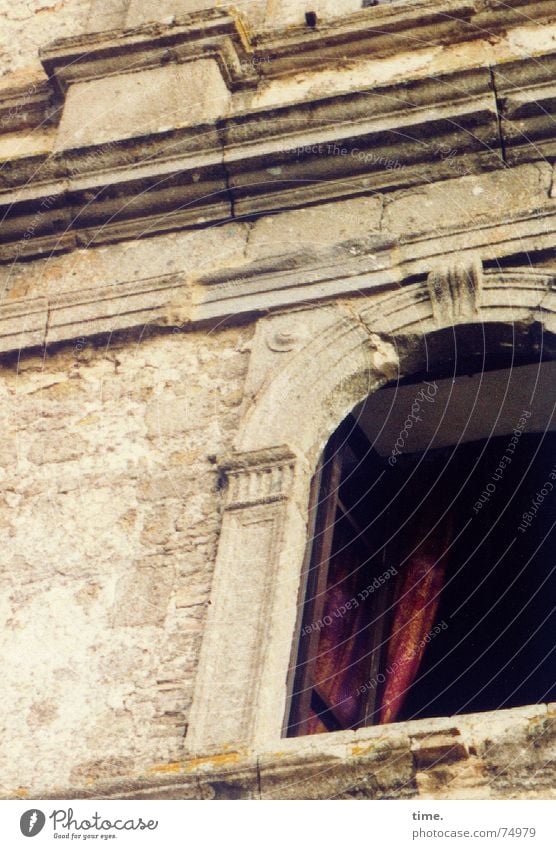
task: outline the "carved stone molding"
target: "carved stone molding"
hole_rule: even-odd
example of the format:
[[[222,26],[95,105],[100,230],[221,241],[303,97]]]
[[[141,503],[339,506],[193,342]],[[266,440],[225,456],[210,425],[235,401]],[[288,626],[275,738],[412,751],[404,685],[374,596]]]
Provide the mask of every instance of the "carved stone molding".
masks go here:
[[[49,238],[40,250],[61,250],[57,242],[62,233],[92,245],[190,227],[319,202],[423,183],[423,163],[427,162],[427,178],[447,179],[455,175],[445,155],[429,156],[432,148],[463,156],[464,173],[497,169],[501,166],[496,107],[488,69],[480,68],[445,74],[437,80],[408,81],[408,102],[400,107],[397,83],[278,106],[256,108],[218,117],[215,113],[196,117],[191,124],[141,133],[134,117],[125,130],[123,120],[106,135],[99,129],[100,143],[77,144],[75,134],[80,130],[86,97],[98,97],[88,88],[67,100],[54,151],[18,157],[8,172],[0,174],[0,215],[9,216],[10,224],[0,233],[1,258],[7,260],[20,257],[24,235],[35,215],[35,231],[25,244],[26,257],[39,247],[34,240]],[[109,99],[110,76],[102,80],[104,96]],[[229,111],[222,96],[214,106]],[[269,166],[278,169],[269,180]],[[165,66],[169,79],[173,79],[170,66]]]
[[[49,83],[8,91],[0,97],[0,131],[56,122],[65,98],[64,119],[55,140],[12,158],[0,176],[1,258],[5,260],[72,248],[78,241],[102,243],[211,223],[386,189],[403,188],[452,177],[455,161],[464,175],[502,168],[511,163],[555,158],[556,145],[551,107],[556,51],[544,50],[534,62],[511,51],[497,65],[436,70],[433,78],[406,79],[401,99],[398,80],[340,91],[262,107],[243,90],[313,67],[334,69],[338,63],[406,51],[408,45],[470,40],[528,22],[540,27],[555,19],[554,3],[514,0],[510,3],[477,3],[466,0],[422,0],[376,7],[325,23],[313,32],[300,27],[252,36],[235,12],[212,9],[179,18],[170,25],[156,24],[60,39],[40,52]],[[68,105],[74,107],[74,123],[79,130],[100,96],[97,82],[103,82],[103,98],[110,102],[110,85],[135,87],[155,71],[168,71],[164,92],[174,83],[182,90],[186,65],[218,66],[216,73],[231,103],[216,114],[210,111],[187,121],[180,104],[174,124],[128,125],[118,116],[108,138],[100,121],[86,143],[61,131],[68,122]],[[35,216],[33,235],[21,252],[23,236]]]
[[[433,42],[437,46],[448,43],[452,44],[474,38],[481,29],[491,35],[509,27],[537,21],[548,21],[554,18],[554,7],[537,0],[516,0],[477,2],[473,0],[406,0],[402,3],[386,3],[377,7],[319,23],[317,30],[308,34],[306,27],[290,27],[277,35],[272,31],[254,38],[254,47],[262,53],[273,51],[273,62],[261,68],[265,76],[277,75],[292,67],[293,62],[300,71],[316,66],[320,68],[328,61],[345,60],[346,56],[373,55],[387,56],[399,51],[406,51],[409,45]]]
[[[407,49],[409,43],[426,43],[433,36],[436,45],[473,39],[482,28],[491,35],[533,20],[540,25],[554,19],[554,10],[536,0],[513,0],[502,4],[473,2],[469,0],[408,0],[399,4],[387,4],[320,22],[317,29],[310,31],[304,26],[254,33],[247,19],[233,9],[210,8],[179,16],[170,24],[155,23],[132,27],[122,27],[124,13],[107,15],[104,30],[57,40],[41,51],[41,59],[48,74],[62,90],[71,82],[122,68],[144,66],[146,54],[150,54],[152,63],[207,55],[207,51],[214,51],[231,86],[250,84],[250,77],[272,78],[294,71],[302,71],[362,55],[388,56]],[[237,62],[249,53],[254,62]],[[274,61],[265,61],[271,52]]]
[[[82,35],[57,40],[40,51],[43,66],[59,95],[63,96],[71,84],[81,80],[89,80],[121,72],[128,72],[131,65],[136,70],[156,67],[171,62],[187,62],[202,58],[215,58],[229,89],[247,87],[256,84],[257,78],[253,70],[253,64],[245,60],[252,53],[242,23],[223,10],[214,8],[185,16],[171,25],[152,24],[132,29]]]
[[[284,330],[280,330],[269,334],[266,340],[267,347],[273,352],[284,353],[289,352],[301,346],[305,340],[304,334],[292,331]]]
[[[499,269],[473,270],[471,262],[464,272],[453,271],[438,280],[439,292],[431,294],[426,279],[391,286],[388,290],[351,300],[347,310],[341,302],[314,307],[299,314],[311,332],[306,346],[289,354],[273,354],[280,362],[263,361],[261,368],[249,365],[248,390],[254,401],[246,410],[234,441],[238,451],[251,451],[269,444],[286,443],[313,463],[334,429],[357,404],[382,385],[404,374],[409,361],[403,359],[409,345],[414,351],[416,340],[457,324],[502,324],[509,328],[517,345],[515,328],[518,323],[527,335],[529,327],[538,323],[549,333],[556,333],[556,293],[554,286],[556,271],[547,268]],[[256,335],[252,342],[254,353],[264,349]],[[264,318],[259,325],[273,320]]]
[[[161,277],[132,281],[114,286],[103,286],[46,297],[31,297],[0,303],[0,354],[65,342],[71,342],[80,337],[88,337],[148,326],[166,326],[173,319],[177,322],[181,310],[182,320],[187,311],[187,290],[180,275],[167,275]]]
[[[267,306],[289,307],[287,315],[268,317],[252,367],[247,394],[258,392],[270,370],[284,365],[286,357],[303,349],[317,332],[324,330],[326,319],[318,303],[340,295],[369,295],[369,304],[364,308],[366,324],[378,333],[389,334],[400,327],[400,317],[421,332],[432,308],[435,325],[473,320],[481,313],[481,320],[509,320],[511,311],[515,320],[542,306],[542,320],[554,325],[556,269],[530,267],[480,270],[471,263],[449,272],[432,271],[426,284],[405,284],[406,279],[422,274],[433,257],[416,256],[400,265],[371,270],[365,266],[366,257],[362,256],[359,269],[342,262],[343,251],[339,245],[335,270],[315,257],[307,259],[307,267],[298,269],[298,288],[287,286],[281,274],[262,271],[259,280],[253,275],[249,292],[237,292],[232,300],[192,304],[192,290],[182,274],[165,275],[40,297],[32,296],[0,302],[0,354],[73,341],[77,338],[152,327],[194,329],[206,319],[240,321],[248,314],[254,315],[253,302],[257,300],[260,312]],[[278,350],[270,340],[283,334],[288,335],[288,343]],[[554,235],[546,230],[542,238],[545,245],[553,244]],[[517,231],[510,246],[519,246],[522,231]],[[316,326],[317,306],[325,324]],[[436,250],[441,239],[429,240],[431,250]],[[301,303],[303,307],[296,311],[292,306]],[[256,295],[257,282],[263,291]],[[294,336],[296,341],[289,351]]]
[[[221,464],[220,469],[227,479],[228,488],[225,506],[228,510],[255,506],[261,504],[269,504],[289,497],[293,485],[296,457],[286,446],[278,448],[239,454]]]
[[[434,270],[428,275],[427,283],[435,320],[439,326],[445,326],[475,319],[479,313],[483,274],[481,261],[468,261],[451,264],[440,270]]]
[[[48,303],[46,299],[38,297],[8,303],[0,307],[0,352],[33,348],[43,345],[47,331]]]
[[[428,718],[334,733],[284,739],[261,751],[240,752],[234,749],[226,749],[205,758],[184,759],[170,765],[156,765],[142,773],[92,781],[82,786],[63,788],[54,796],[51,787],[36,796],[41,799],[348,799],[412,799],[416,801],[436,799],[552,799],[555,775],[553,765],[555,704],[537,704],[530,706],[444,718]]]

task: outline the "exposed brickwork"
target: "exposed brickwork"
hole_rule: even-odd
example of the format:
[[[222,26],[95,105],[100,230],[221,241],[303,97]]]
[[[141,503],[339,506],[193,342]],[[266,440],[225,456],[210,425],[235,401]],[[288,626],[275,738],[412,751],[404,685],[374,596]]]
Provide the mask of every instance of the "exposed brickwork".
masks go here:
[[[75,347],[47,358],[28,358],[1,371],[2,469],[1,523],[10,569],[2,577],[4,699],[11,705],[3,738],[10,741],[10,755],[2,769],[3,794],[20,787],[80,785],[158,761],[175,760],[181,752],[219,527],[219,504],[215,468],[208,457],[227,449],[236,426],[247,355],[240,352],[248,330],[232,330],[208,335],[176,333],[134,345],[94,350],[78,341]],[[26,754],[32,734],[34,757]]]

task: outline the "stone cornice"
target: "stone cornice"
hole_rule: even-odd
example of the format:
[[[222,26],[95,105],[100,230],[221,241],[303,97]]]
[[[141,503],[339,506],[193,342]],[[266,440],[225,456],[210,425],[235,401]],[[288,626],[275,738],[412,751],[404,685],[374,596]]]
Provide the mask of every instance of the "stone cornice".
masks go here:
[[[0,305],[0,352],[18,351],[73,340],[82,337],[93,337],[150,325],[167,325],[170,306],[178,295],[184,302],[188,296],[182,278],[175,275],[169,275],[124,283],[117,286],[100,286],[49,298],[36,297],[13,300]]]
[[[220,120],[213,128],[192,127],[136,139],[18,159],[0,173],[0,260],[7,261],[66,249],[74,245],[96,244],[211,223],[380,190],[389,190],[454,176],[453,159],[459,156],[467,173],[495,168],[502,164],[497,112],[488,69],[481,68],[406,83],[401,103],[399,87],[394,85],[337,95],[288,106],[250,111]]]
[[[509,0],[505,3],[498,0],[407,0],[407,2],[381,5],[344,17],[322,22],[312,31],[304,27],[291,27],[278,33],[262,33],[253,38],[254,51],[272,55],[272,63],[261,62],[261,75],[270,78],[325,65],[363,55],[380,58],[434,44],[438,46],[471,40],[487,33],[489,37],[495,37],[509,27],[551,21],[556,17],[556,7],[551,0]]]
[[[153,67],[161,63],[187,61],[207,55],[215,56],[231,89],[256,84],[258,77],[270,78],[318,67],[334,66],[335,61],[365,56],[383,57],[430,44],[440,45],[473,39],[485,31],[491,38],[513,26],[539,24],[556,19],[556,5],[550,0],[407,0],[407,2],[380,6],[318,23],[316,28],[290,27],[281,31],[250,32],[248,23],[239,15],[215,8],[177,18],[171,25],[153,24],[132,29],[82,35],[55,41],[40,52],[44,68],[59,94],[63,94],[71,82],[139,68]],[[263,61],[271,55],[272,61]]]
[[[60,110],[53,104],[53,88],[48,80],[29,82],[24,88],[16,87],[3,89],[0,95],[0,134],[21,131],[31,128],[43,127],[57,122]]]
[[[404,240],[394,240],[378,236],[341,243],[323,250],[299,251],[268,258],[242,267],[225,269],[198,279],[188,276],[187,272],[89,288],[49,297],[31,297],[8,301],[0,306],[0,355],[61,343],[71,343],[81,337],[100,337],[123,331],[144,332],[146,327],[191,329],[207,324],[238,323],[272,310],[377,292],[394,291],[417,279],[423,280],[453,260],[474,266],[479,260],[496,265],[484,271],[483,286],[487,291],[517,276],[526,288],[533,280],[548,292],[555,287],[556,269],[530,267],[536,254],[553,249],[556,233],[556,208],[551,204],[533,214],[471,227],[446,227],[444,231],[416,234]],[[497,270],[499,264],[506,266],[504,271]]]
[[[231,91],[253,87],[257,82],[313,69],[334,68],[334,64],[364,57],[382,58],[433,44],[439,46],[475,39],[486,33],[493,39],[513,26],[542,25],[556,20],[556,6],[552,0],[408,0],[407,2],[381,6],[319,23],[316,28],[298,27],[254,33],[240,15],[215,8],[183,16],[170,25],[154,24],[128,29],[91,33],[56,40],[39,51],[48,80],[1,90],[0,95],[0,133],[36,127],[57,119],[68,87],[71,83],[206,57],[215,58]],[[53,111],[52,104],[56,101],[59,109]]]
[[[71,83],[161,66],[170,62],[188,62],[203,58],[215,58],[225,80],[231,90],[256,85],[257,79],[247,58],[252,51],[240,21],[215,8],[181,18],[172,25],[147,25],[131,30],[89,34],[58,40],[39,51],[43,66],[58,96],[62,99]]]
[[[473,265],[479,257],[485,263],[508,264],[507,259],[520,257],[532,274],[554,278],[550,271],[530,269],[534,254],[552,249],[556,235],[556,210],[552,204],[528,216],[508,216],[507,220],[473,226],[447,227],[432,234],[426,232],[413,234],[402,240],[394,240],[378,236],[369,237],[366,241],[349,241],[325,250],[310,252],[294,252],[239,268],[223,269],[199,279],[193,295],[192,315],[198,320],[238,320],[241,316],[303,303],[398,288],[411,279],[426,275],[453,256],[464,257]]]
[[[188,127],[13,159],[0,169],[0,263],[188,228],[196,228],[327,201],[410,187],[503,168],[518,163],[556,157],[556,137],[552,117],[556,51],[493,66],[468,69],[313,98],[287,106],[237,110],[209,125]],[[553,248],[556,225],[553,205],[549,202],[524,214],[463,226],[390,238],[382,235],[312,253],[293,253],[195,279],[175,275],[96,288],[52,298],[35,297],[9,302],[0,311],[0,349],[6,352],[147,325],[172,325],[176,300],[181,325],[244,318],[265,310],[397,286],[417,275],[427,276],[439,256],[467,253],[488,262]],[[251,45],[237,21],[219,10],[190,16],[173,28],[159,26],[64,40],[45,50],[44,59],[61,98],[67,85],[100,74],[121,73],[133,54],[145,65],[216,57],[231,88],[252,82],[253,64],[244,60],[252,51],[292,47],[292,63],[309,62],[313,51],[348,43],[346,33],[360,33],[353,41],[354,56],[366,37],[385,36],[375,32],[378,17],[360,13],[302,36],[296,28],[281,38],[260,35]],[[416,14],[422,21],[450,9],[475,25],[479,15],[493,15],[499,26],[527,13],[535,21],[556,11],[556,3],[431,1],[374,8],[396,33]],[[43,110],[54,110],[46,84],[28,92],[27,122]],[[12,91],[6,115],[16,122],[18,100]],[[263,63],[255,64],[257,75],[270,73]]]
[[[6,181],[29,174],[27,185],[0,190],[0,262],[20,259],[184,228],[203,225],[377,191],[398,189],[453,177],[456,173],[471,174],[494,169],[503,165],[497,145],[494,108],[489,109],[488,92],[469,100],[467,104],[439,105],[436,110],[417,106],[403,114],[375,116],[373,120],[342,122],[354,100],[345,96],[322,104],[322,130],[313,127],[310,134],[292,134],[293,122],[303,123],[301,106],[287,133],[257,143],[264,120],[282,122],[279,110],[238,121],[231,121],[221,127],[230,143],[225,149],[225,162],[215,143],[211,150],[206,134],[202,137],[209,149],[194,151],[199,142],[192,130],[176,131],[161,138],[73,151],[58,156],[20,160],[2,175]],[[533,144],[519,144],[514,157],[519,161],[535,161],[556,148],[556,141],[546,137]],[[129,160],[147,146],[151,154],[137,166],[129,165]],[[400,134],[398,143],[385,145],[384,136]],[[430,146],[440,151],[437,160],[430,162]],[[447,136],[446,129],[456,119],[459,128]],[[449,161],[441,153],[459,150]],[[506,156],[514,158],[513,148],[506,144]],[[33,172],[43,177],[40,183],[32,182]],[[295,153],[302,146],[317,152]],[[168,156],[168,146],[174,147],[174,156]],[[251,136],[242,144],[242,132]],[[329,113],[333,127],[325,120]],[[374,98],[369,92],[368,107]]]
[[[384,191],[450,178],[457,163],[463,173],[477,173],[511,163],[556,156],[556,137],[550,116],[556,53],[549,53],[532,62],[527,58],[494,66],[438,73],[433,77],[383,85],[312,98],[289,106],[245,109],[238,100],[228,116],[205,124],[80,147],[60,145],[53,152],[22,155],[4,163],[0,173],[0,263],[183,228],[194,227],[375,191]],[[442,44],[441,18],[449,28],[445,39],[474,38],[486,29],[492,35],[517,22],[541,23],[556,16],[555,2],[422,0],[378,7],[319,26],[315,32],[294,28],[279,35],[267,32],[251,40],[239,21],[219,9],[188,16],[171,27],[162,25],[62,39],[43,51],[43,61],[52,81],[31,93],[10,92],[1,107],[11,128],[30,126],[37,117],[51,122],[69,84],[116,74],[209,58],[215,59],[230,90],[254,86],[259,79],[312,67],[319,56],[319,68],[343,58],[366,56],[373,42],[373,56],[400,51],[400,37],[418,33],[417,24],[430,28],[431,43]]]

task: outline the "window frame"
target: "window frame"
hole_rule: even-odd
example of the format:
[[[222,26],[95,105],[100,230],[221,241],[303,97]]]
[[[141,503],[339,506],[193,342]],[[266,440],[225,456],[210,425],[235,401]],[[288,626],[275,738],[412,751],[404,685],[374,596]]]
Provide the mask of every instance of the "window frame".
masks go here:
[[[282,748],[287,696],[286,683],[298,613],[299,587],[307,544],[307,525],[310,482],[320,454],[331,434],[357,404],[398,375],[416,375],[420,352],[415,343],[430,338],[435,342],[428,350],[436,356],[441,352],[434,335],[440,333],[452,339],[459,324],[471,347],[480,339],[489,351],[507,354],[508,340],[516,351],[532,352],[538,338],[556,350],[556,316],[555,270],[507,267],[484,270],[476,254],[461,256],[457,253],[439,259],[425,277],[353,300],[348,310],[343,303],[319,304],[260,317],[250,347],[250,363],[246,389],[250,401],[244,407],[231,454],[219,459],[219,472],[228,482],[223,494],[221,530],[186,736],[184,749],[192,755],[237,751],[262,752]],[[291,342],[286,352],[268,342],[286,331]],[[251,596],[236,593],[238,580],[253,580]],[[234,638],[232,664],[225,650],[232,634]],[[311,401],[318,402],[313,415],[306,414]]]

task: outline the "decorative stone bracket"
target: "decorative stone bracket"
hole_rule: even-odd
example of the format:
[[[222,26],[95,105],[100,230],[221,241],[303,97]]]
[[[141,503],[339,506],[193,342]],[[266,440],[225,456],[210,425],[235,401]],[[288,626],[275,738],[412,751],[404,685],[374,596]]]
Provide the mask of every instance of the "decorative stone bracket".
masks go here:
[[[475,320],[479,312],[483,270],[481,261],[471,261],[467,258],[461,262],[454,262],[442,269],[433,271],[428,275],[427,283],[433,310],[433,316],[439,327],[443,327],[462,322]]]

